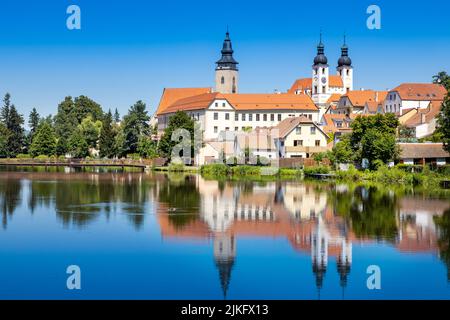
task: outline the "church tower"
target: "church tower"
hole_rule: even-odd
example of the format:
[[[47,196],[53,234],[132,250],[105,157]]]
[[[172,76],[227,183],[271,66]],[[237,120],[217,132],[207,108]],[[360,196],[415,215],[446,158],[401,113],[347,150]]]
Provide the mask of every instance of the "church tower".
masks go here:
[[[234,60],[233,55],[232,43],[230,39],[228,29],[226,35],[221,52],[222,56],[220,60],[216,62],[217,65],[216,70],[215,81],[216,87],[216,91],[224,94],[237,93],[238,91],[238,67],[237,69],[238,62]]]
[[[328,62],[327,58],[324,53],[324,45],[322,42],[322,32],[320,35],[320,41],[317,47],[317,54],[314,59],[314,63],[312,69],[312,98],[315,104],[319,106],[319,107],[324,106],[330,96],[329,91],[329,69]]]
[[[214,257],[216,266],[219,272],[220,283],[221,285],[224,298],[226,299],[231,277],[231,273],[235,262],[236,250],[235,244],[236,246],[234,235],[220,234],[219,233],[214,236]]]
[[[345,92],[347,92],[353,90],[353,71],[352,62],[349,56],[348,55],[348,47],[346,44],[346,39],[344,35],[344,43],[342,47],[341,48],[341,56],[338,61],[337,72],[338,74],[342,79],[343,84]]]

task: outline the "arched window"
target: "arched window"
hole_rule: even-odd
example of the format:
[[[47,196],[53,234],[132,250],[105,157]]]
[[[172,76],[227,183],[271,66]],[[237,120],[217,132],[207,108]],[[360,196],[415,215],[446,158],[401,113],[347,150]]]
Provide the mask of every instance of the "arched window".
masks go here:
[[[223,76],[221,78],[221,84],[224,84],[225,82],[225,80]]]
[[[350,70],[346,69],[348,70],[346,72],[348,77],[350,74]]]
[[[232,82],[232,93],[236,93],[236,82],[235,77],[233,77]]]

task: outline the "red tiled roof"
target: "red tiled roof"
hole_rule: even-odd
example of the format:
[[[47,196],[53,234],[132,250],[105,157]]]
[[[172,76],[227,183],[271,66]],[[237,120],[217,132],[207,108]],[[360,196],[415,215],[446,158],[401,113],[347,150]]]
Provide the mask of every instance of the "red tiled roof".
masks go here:
[[[205,93],[198,95],[192,96],[178,100],[159,113],[161,114],[174,113],[178,111],[184,111],[199,110],[208,108],[213,102],[216,98],[216,97],[220,95],[219,93]]]
[[[353,106],[365,107],[364,106],[367,101],[368,102],[375,101],[380,102],[384,100],[387,94],[387,91],[362,90],[353,90],[355,91],[350,91],[341,97],[348,97],[348,98]]]
[[[297,79],[288,91],[288,93],[294,93],[298,90],[304,91],[307,90],[311,90],[312,88],[312,78],[300,78],[302,79]],[[343,83],[341,77],[337,75],[330,75],[329,78],[329,86],[332,87],[343,87]]]
[[[450,157],[450,154],[443,149],[443,143],[399,143],[400,149],[400,159],[423,158],[445,158]]]
[[[159,105],[156,112],[157,115],[161,113],[168,107],[174,103],[178,100],[185,98],[202,94],[211,92],[211,88],[165,88],[161,97]]]
[[[424,123],[428,123],[430,122],[437,117],[440,112],[442,103],[441,101],[434,101],[436,102],[431,102],[428,108],[424,109],[416,109],[417,113],[407,120],[404,124],[405,125],[409,127],[413,127]]]
[[[399,86],[391,90],[390,92],[397,92],[400,96],[402,100],[428,101],[439,100],[443,100],[447,94],[447,90],[443,86],[438,84],[422,83],[404,83]]]
[[[329,86],[332,87],[343,87],[343,85],[342,78],[340,76],[336,75],[330,75],[329,78]]]
[[[297,79],[288,91],[288,93],[294,94],[297,90],[305,91],[303,90],[311,90],[312,86],[312,78],[303,78],[301,79]]]
[[[220,96],[224,98],[237,110],[308,110],[317,111],[318,109],[310,97],[306,95],[286,94],[224,94]]]
[[[332,94],[331,95],[327,101],[328,104],[335,102],[336,103],[341,99],[339,98],[343,95],[336,93]]]

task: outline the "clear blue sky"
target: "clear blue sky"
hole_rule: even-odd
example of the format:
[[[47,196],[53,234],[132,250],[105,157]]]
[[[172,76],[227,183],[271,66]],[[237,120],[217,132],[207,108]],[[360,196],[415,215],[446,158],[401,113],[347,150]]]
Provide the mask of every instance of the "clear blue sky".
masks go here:
[[[450,71],[450,25],[448,21],[449,1],[443,0],[414,1],[394,0],[301,1],[225,0],[221,1],[187,0],[154,1],[144,0],[44,0],[40,1],[2,0],[0,7],[0,94],[11,92],[13,101],[22,113],[28,114],[32,107],[36,107],[43,115],[55,114],[58,103],[66,96],[87,95],[100,103],[104,109],[117,107],[122,115],[137,99],[145,100],[151,114],[155,109],[164,87],[213,86],[215,62],[219,57],[226,26],[229,25],[236,58],[240,63],[240,92],[271,92],[275,89],[287,90],[296,78],[310,76],[310,71],[318,40],[319,29],[323,27],[325,48],[333,74],[345,31],[348,36],[348,43],[355,70],[355,88],[387,89],[404,82],[429,82],[432,75],[441,70]],[[66,28],[66,9],[72,3],[81,7],[82,29],[71,31]],[[369,30],[366,26],[366,9],[372,3],[381,7],[382,30]]]

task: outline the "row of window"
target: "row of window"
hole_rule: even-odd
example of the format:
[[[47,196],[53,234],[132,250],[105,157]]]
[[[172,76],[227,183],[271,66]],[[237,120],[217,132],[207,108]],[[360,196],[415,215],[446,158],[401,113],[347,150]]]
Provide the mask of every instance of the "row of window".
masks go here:
[[[214,133],[218,133],[218,127],[216,126],[214,126]],[[230,127],[225,127],[225,131],[230,131]],[[247,127],[243,127],[245,126],[241,127],[241,129],[243,132],[246,128],[247,130]],[[239,129],[239,127],[234,127],[234,131],[238,131]]]
[[[317,127],[313,126],[311,127],[310,128],[310,134],[315,135],[316,133],[316,128]],[[302,127],[297,127],[296,130],[296,134],[299,135],[300,135],[302,131]]]
[[[282,114],[269,114],[271,115],[266,114],[262,114],[262,118],[260,114],[255,114],[255,118],[256,121],[267,121],[270,117],[270,121],[275,121],[275,118],[277,118],[277,121],[280,122],[282,121]],[[250,113],[248,114],[242,113],[241,116],[241,121],[247,121],[248,117],[248,121],[253,121],[253,116],[254,114]],[[213,117],[214,120],[219,120],[219,114],[218,112],[214,112]],[[230,113],[225,113],[225,120],[230,120]],[[235,113],[235,121],[239,121],[239,113]],[[310,115],[304,115],[307,116],[311,121],[312,119],[312,114],[308,114]]]
[[[397,108],[397,104],[393,104],[395,105],[386,105],[386,112],[390,112],[392,113],[399,112],[401,107],[400,103],[398,106],[398,110]]]
[[[303,146],[303,140],[294,140],[293,143],[294,147],[301,146]],[[318,147],[320,146],[320,140],[315,140],[315,146]]]

